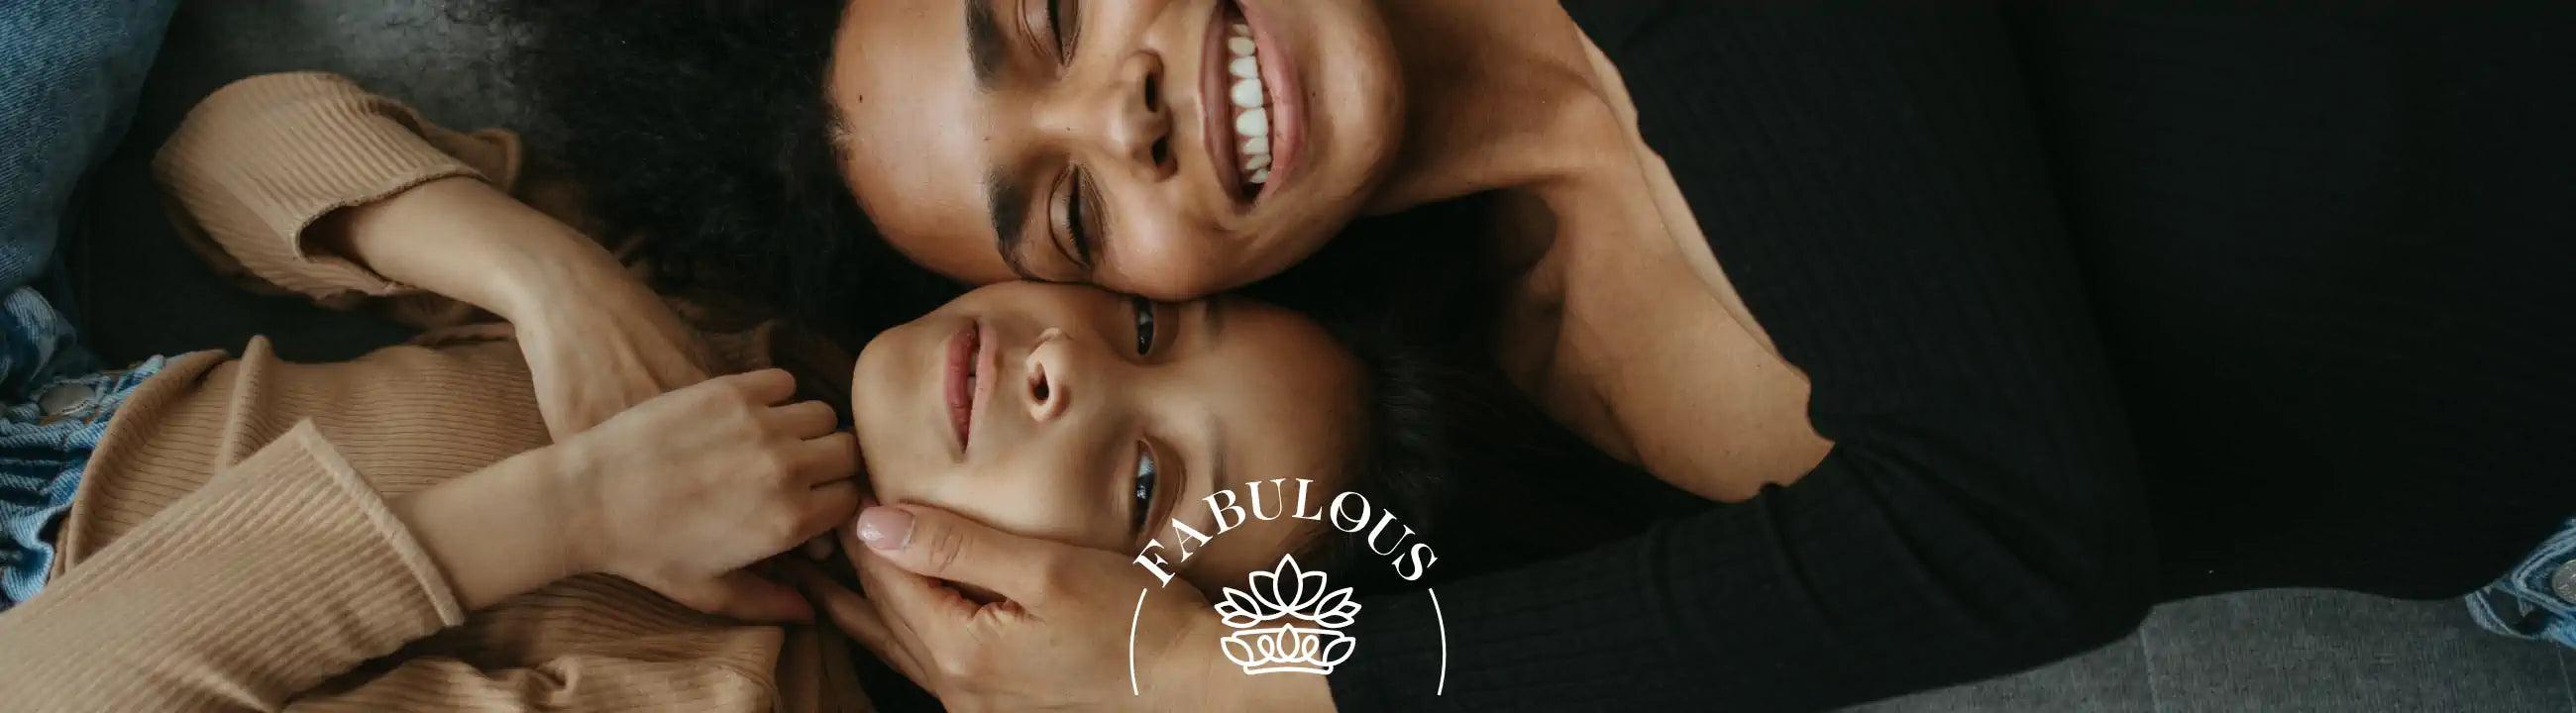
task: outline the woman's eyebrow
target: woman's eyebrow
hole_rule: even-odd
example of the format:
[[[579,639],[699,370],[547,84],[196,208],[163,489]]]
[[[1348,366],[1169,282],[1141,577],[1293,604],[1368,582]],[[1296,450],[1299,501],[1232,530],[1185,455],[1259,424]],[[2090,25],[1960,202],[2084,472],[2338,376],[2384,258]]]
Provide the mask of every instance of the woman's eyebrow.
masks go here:
[[[995,234],[995,248],[1002,262],[1016,275],[1023,279],[1038,280],[1025,266],[1021,256],[1021,249],[1025,239],[1027,220],[1029,212],[1025,186],[1003,171],[996,169],[988,172],[986,179],[988,210]]]
[[[990,91],[1004,61],[1005,44],[998,24],[993,16],[988,0],[969,0],[965,4],[966,47],[979,91]]]

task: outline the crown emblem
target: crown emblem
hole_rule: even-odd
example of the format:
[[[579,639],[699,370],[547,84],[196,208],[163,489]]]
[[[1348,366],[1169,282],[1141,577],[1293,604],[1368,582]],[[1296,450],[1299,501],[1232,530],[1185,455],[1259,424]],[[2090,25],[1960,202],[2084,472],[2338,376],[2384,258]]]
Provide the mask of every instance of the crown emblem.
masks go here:
[[[1251,573],[1246,590],[1224,587],[1224,598],[1214,606],[1224,623],[1237,631],[1219,640],[1227,658],[1242,667],[1246,674],[1289,673],[1329,674],[1335,666],[1351,657],[1357,640],[1337,630],[1351,624],[1361,607],[1348,588],[1329,590],[1324,571],[1304,571],[1292,557],[1285,555],[1271,571]]]

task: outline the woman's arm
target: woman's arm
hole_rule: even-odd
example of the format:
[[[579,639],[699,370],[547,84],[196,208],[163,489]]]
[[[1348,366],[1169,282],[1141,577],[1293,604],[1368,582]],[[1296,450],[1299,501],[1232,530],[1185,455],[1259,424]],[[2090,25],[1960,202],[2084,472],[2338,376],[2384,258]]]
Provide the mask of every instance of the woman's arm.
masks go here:
[[[1352,633],[1368,643],[1331,681],[1343,709],[1613,703],[1762,710],[1826,708],[2018,670],[2109,642],[2131,629],[2153,599],[2151,546],[2136,457],[2052,194],[2008,35],[1990,7],[1852,14],[1731,12],[1718,5],[1569,5],[1628,79],[1646,141],[1665,157],[1726,270],[1785,355],[1814,379],[1809,420],[1835,447],[1804,479],[1597,551],[1440,587],[1447,657],[1447,694],[1432,698],[1423,683],[1439,673],[1442,641],[1423,597],[1374,599]]]
[[[1370,598],[1351,629],[1357,653],[1329,676],[1333,706],[1354,710],[1605,708],[1767,710],[1823,709],[2018,670],[2111,641],[2134,626],[2153,597],[2152,555],[2135,455],[2052,197],[2008,39],[1993,12],[1944,4],[1932,12],[1732,14],[1724,3],[1576,3],[1568,9],[1628,15],[1585,27],[1629,79],[1646,139],[1665,157],[1729,274],[1786,358],[1812,376],[1811,423],[1836,446],[1811,475],[1595,551],[1439,586],[1437,608],[1422,594]],[[1051,689],[1015,685],[1010,673],[1077,660],[1120,674],[1134,602],[1059,596],[1031,616],[960,603],[951,596],[875,596],[882,626],[852,625],[871,647],[919,662],[925,686],[962,702],[1131,700],[1123,677]],[[1010,577],[1043,573],[1023,589],[1043,594],[1133,588],[1139,575],[1126,560],[965,527],[884,539],[861,564],[889,563],[897,595],[919,574],[1003,590]],[[1140,661],[1198,660],[1157,670],[1203,673],[1165,689],[1225,701],[1270,678],[1226,670],[1211,642],[1137,639]],[[1146,614],[1171,618],[1154,632],[1211,625],[1213,613],[1158,609],[1149,596]],[[1015,554],[1010,568],[965,566],[995,552]],[[1577,488],[1587,473],[1544,473],[1549,481]],[[1147,698],[1141,705],[1190,705],[1192,699]]]

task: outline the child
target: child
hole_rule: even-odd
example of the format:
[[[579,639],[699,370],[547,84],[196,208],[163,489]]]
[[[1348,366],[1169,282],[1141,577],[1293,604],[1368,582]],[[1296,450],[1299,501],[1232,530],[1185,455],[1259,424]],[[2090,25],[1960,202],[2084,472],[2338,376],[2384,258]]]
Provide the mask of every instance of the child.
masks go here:
[[[1337,493],[1375,452],[1372,378],[1362,363],[1313,322],[1281,309],[1235,298],[1163,306],[1087,288],[1023,283],[988,286],[872,341],[855,364],[773,322],[703,334],[719,378],[656,398],[559,442],[550,436],[510,325],[469,320],[341,364],[286,364],[257,338],[237,357],[213,351],[173,357],[117,411],[54,540],[61,554],[40,595],[0,617],[0,696],[29,707],[148,710],[281,708],[293,701],[375,710],[659,705],[688,710],[828,710],[861,707],[847,642],[830,630],[745,623],[680,604],[779,621],[813,616],[787,589],[739,569],[846,522],[857,506],[856,452],[865,451],[880,498],[945,507],[1015,532],[1122,550],[1164,534],[1163,522],[1203,523],[1175,506],[1232,484],[1302,477]],[[192,118],[161,156],[162,176],[218,267],[337,303],[400,299],[404,313],[464,315],[306,239],[330,211],[461,179],[460,164],[505,189],[514,182],[515,146],[497,134],[460,135],[430,127],[372,161],[308,161],[260,153]],[[1179,568],[1190,582],[1237,583],[1284,552],[1330,549],[1323,523],[1291,518],[1245,525]],[[846,375],[860,443],[834,432],[833,408],[791,401],[799,382],[768,366],[800,367],[806,386]]]

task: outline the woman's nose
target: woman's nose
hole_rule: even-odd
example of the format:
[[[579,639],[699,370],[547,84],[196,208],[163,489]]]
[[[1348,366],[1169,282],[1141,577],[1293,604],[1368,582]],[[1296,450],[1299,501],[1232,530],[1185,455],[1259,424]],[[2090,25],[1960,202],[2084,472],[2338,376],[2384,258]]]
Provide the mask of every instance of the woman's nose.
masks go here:
[[[1023,361],[1024,383],[1023,401],[1033,422],[1043,425],[1062,417],[1068,408],[1072,394],[1072,371],[1065,359],[1065,336],[1060,329],[1050,328],[1042,333]]]
[[[1157,55],[1147,51],[1128,55],[1117,68],[1111,87],[1099,95],[1107,151],[1130,162],[1157,181],[1178,171],[1173,154],[1173,121],[1166,95],[1168,88],[1163,64]]]

